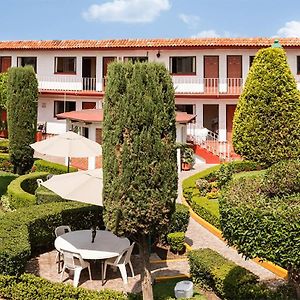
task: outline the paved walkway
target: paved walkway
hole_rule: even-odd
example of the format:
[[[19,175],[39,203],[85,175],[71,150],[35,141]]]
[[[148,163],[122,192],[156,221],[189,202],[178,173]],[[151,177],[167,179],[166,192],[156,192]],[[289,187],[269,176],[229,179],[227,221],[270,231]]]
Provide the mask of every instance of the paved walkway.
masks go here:
[[[204,248],[209,248],[214,250],[218,252],[225,257],[233,261],[237,264],[247,269],[257,275],[263,281],[280,279],[275,274],[264,268],[251,260],[245,260],[235,249],[228,247],[226,243],[215,236],[201,225],[197,223],[194,219],[190,218],[190,221],[186,235],[187,242],[191,245],[193,249]],[[209,165],[204,164],[200,165],[196,165],[193,170],[180,173],[179,184],[180,187],[178,201],[181,202],[182,192],[182,182],[185,178],[189,177],[194,174],[199,172],[212,166],[213,165]]]

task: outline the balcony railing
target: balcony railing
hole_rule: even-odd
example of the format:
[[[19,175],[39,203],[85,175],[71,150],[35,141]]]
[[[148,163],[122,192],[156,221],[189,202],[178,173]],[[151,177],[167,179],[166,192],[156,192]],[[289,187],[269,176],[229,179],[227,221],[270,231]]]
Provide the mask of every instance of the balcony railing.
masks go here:
[[[176,93],[195,93],[213,95],[223,94],[238,95],[240,94],[242,89],[243,83],[243,78],[203,78],[192,76],[173,76],[173,82],[175,89]]]
[[[43,90],[64,91],[102,91],[102,80],[97,78],[85,78],[70,76],[58,75],[56,76],[37,76],[38,82],[39,90]]]

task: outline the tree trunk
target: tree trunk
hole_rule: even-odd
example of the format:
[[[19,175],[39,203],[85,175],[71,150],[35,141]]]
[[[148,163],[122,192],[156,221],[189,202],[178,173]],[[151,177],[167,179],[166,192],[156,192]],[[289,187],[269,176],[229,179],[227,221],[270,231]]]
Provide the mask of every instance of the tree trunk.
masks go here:
[[[295,288],[296,292],[297,299],[300,299],[300,274],[299,270],[293,269],[295,268],[290,267],[289,269],[288,267],[288,279],[290,284]]]
[[[141,276],[142,288],[143,300],[153,300],[152,280],[151,280],[150,259],[149,247],[150,248],[148,241],[148,236],[142,234],[141,239],[139,245],[139,250],[141,261],[142,270],[141,271]]]

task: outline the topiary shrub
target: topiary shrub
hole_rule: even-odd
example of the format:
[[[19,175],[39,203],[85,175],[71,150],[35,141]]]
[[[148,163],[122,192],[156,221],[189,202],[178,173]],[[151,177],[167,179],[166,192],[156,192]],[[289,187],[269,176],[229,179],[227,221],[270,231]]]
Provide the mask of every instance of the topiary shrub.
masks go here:
[[[74,288],[73,286],[62,283],[54,283],[42,278],[29,274],[24,274],[19,277],[4,275],[0,275],[0,296],[7,300],[26,300],[65,299],[96,300],[126,300],[129,298],[124,293],[112,290],[93,291],[82,288]]]
[[[300,194],[296,194],[281,196],[273,194],[271,199],[268,193],[264,190],[264,182],[265,178],[245,177],[241,177],[232,181],[222,195],[220,202],[221,224],[223,235],[229,245],[235,247],[248,258],[253,258],[258,257],[262,259],[268,260],[288,270],[290,280],[299,290],[300,258],[299,250],[300,248]],[[282,185],[282,180],[277,183]],[[277,190],[273,187],[272,191]]]
[[[169,228],[169,233],[174,232],[186,232],[188,227],[189,221],[190,216],[188,207],[182,204],[176,203],[175,210],[171,217]]]
[[[9,140],[7,139],[0,139],[0,153],[8,153],[9,149]]]
[[[209,182],[207,181],[209,180],[203,179],[199,178],[201,179],[196,180],[196,183],[195,181],[196,186],[199,191],[201,196],[205,196],[207,192],[209,192],[211,187]]]
[[[0,171],[0,197],[7,192],[7,188],[10,183],[18,177],[18,175],[16,174],[11,173],[7,172]]]
[[[34,167],[35,171],[40,172],[47,172],[50,174],[57,175],[61,174],[68,173],[68,169],[67,166],[66,166],[56,163],[39,159],[40,160],[35,160],[34,165]],[[74,167],[70,166],[69,171],[70,172],[74,172],[78,171],[78,169]]]
[[[267,169],[264,178],[264,184],[263,189],[267,192],[269,196],[282,196],[300,192],[300,160],[289,160],[287,161],[282,161],[273,165]]]
[[[183,232],[172,232],[167,235],[167,240],[168,244],[170,247],[171,251],[175,252],[176,253],[183,251],[185,247],[184,245],[185,237],[185,233]]]
[[[9,69],[7,83],[7,113],[9,142],[9,149],[10,159],[14,166],[14,173],[22,175],[31,169],[34,161],[33,156],[34,151],[30,146],[33,142],[34,144],[37,125],[38,88],[37,78],[32,66],[27,66],[23,67],[13,67]]]
[[[274,48],[266,48],[258,51],[250,70],[236,109],[233,122],[233,143],[235,152],[245,158],[254,161],[263,163],[268,166],[281,160],[285,160],[293,158],[298,158],[300,153],[300,128],[299,124],[300,114],[300,94],[297,88],[295,78],[290,69],[284,49]]]
[[[0,274],[15,275],[19,275],[24,272],[27,260],[33,255],[38,254],[53,248],[55,237],[54,231],[56,227],[66,223],[71,226],[72,230],[88,229],[92,226],[103,226],[102,211],[102,207],[87,205],[69,201],[65,202],[53,203],[35,206],[35,209],[22,208],[12,212],[8,212],[0,218]]]
[[[36,181],[38,178],[45,179],[48,173],[44,172],[36,172],[23,175],[14,180],[9,184],[7,188],[7,192],[9,197],[10,207],[16,209],[21,207],[35,205],[36,203],[36,198],[34,194],[37,187],[37,183]]]

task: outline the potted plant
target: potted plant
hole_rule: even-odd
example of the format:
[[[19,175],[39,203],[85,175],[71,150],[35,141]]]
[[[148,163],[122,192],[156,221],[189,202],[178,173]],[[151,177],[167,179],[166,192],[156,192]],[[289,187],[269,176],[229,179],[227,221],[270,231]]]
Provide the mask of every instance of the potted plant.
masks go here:
[[[195,162],[194,153],[193,149],[188,146],[189,145],[183,145],[185,146],[181,147],[181,169],[185,171],[190,170],[193,166]]]

